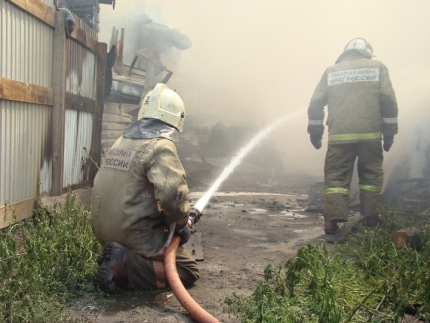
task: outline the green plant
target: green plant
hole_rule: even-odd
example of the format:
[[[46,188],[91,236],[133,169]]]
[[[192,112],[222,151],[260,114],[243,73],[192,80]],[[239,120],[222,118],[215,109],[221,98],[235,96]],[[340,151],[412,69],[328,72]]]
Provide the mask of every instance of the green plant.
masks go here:
[[[408,304],[420,304],[417,316],[430,318],[430,232],[423,230],[421,236],[423,247],[419,252],[406,246],[397,251],[392,242],[392,236],[395,231],[410,226],[423,228],[430,223],[428,218],[398,216],[395,212],[385,211],[382,225],[374,229],[360,228],[356,234],[351,235],[346,244],[336,245],[329,251],[323,241],[318,244],[308,243],[301,247],[295,257],[281,264],[278,269],[271,265],[266,268],[264,278],[259,284],[251,297],[239,297],[234,295],[226,299],[227,311],[239,317],[244,323],[259,322],[307,322],[330,323],[363,322],[400,322],[405,316],[405,309]]]
[[[89,279],[96,270],[96,258],[101,248],[93,234],[90,225],[86,219],[89,209],[85,209],[76,202],[74,194],[69,190],[62,211],[49,213],[41,207],[35,209],[33,217],[23,222],[15,223],[0,234],[0,321],[9,322],[67,322],[71,319],[68,307],[68,302],[82,293],[89,291]]]

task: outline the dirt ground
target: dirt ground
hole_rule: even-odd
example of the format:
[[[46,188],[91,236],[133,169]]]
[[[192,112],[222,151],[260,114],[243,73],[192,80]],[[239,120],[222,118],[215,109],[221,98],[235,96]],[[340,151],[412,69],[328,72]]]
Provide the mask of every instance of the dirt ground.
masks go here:
[[[222,322],[240,322],[235,318],[230,316],[224,312],[224,299],[234,293],[241,295],[251,295],[260,279],[262,279],[265,267],[270,264],[277,266],[295,255],[299,247],[307,241],[315,242],[326,237],[323,231],[323,218],[321,214],[304,212],[304,205],[307,198],[305,186],[301,190],[262,183],[252,186],[253,192],[245,193],[247,185],[236,178],[235,183],[241,182],[240,186],[225,186],[223,192],[215,193],[204,211],[204,215],[195,227],[202,235],[202,243],[204,254],[204,260],[199,262],[201,276],[194,286],[187,289],[190,295],[206,310]],[[74,307],[73,312],[78,317],[84,317],[92,322],[195,322],[184,310],[170,290],[154,293],[121,293],[115,296],[116,301],[98,309],[87,302]],[[190,197],[192,205],[203,194],[195,190]]]

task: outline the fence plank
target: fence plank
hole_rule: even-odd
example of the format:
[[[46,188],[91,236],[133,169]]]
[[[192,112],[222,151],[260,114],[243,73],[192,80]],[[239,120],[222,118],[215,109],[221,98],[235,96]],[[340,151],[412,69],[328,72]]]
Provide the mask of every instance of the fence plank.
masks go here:
[[[92,113],[94,113],[95,109],[95,100],[94,100],[74,94],[66,92],[65,97],[65,108],[67,109],[71,109]]]
[[[24,200],[14,203],[10,205],[0,207],[0,229],[8,226],[12,224],[16,221],[17,222],[22,220],[31,216],[34,205],[36,197]]]
[[[77,26],[76,25],[70,37],[74,40],[88,49],[93,52],[97,54],[98,50],[98,47],[97,47],[99,43],[92,37],[84,31],[84,30]]]
[[[50,7],[46,4],[40,0],[7,0],[23,10],[50,26],[55,28],[55,9]]]
[[[40,86],[32,84],[26,83],[4,78],[0,78],[0,99],[30,103],[33,103],[45,105],[53,105],[53,89]]]

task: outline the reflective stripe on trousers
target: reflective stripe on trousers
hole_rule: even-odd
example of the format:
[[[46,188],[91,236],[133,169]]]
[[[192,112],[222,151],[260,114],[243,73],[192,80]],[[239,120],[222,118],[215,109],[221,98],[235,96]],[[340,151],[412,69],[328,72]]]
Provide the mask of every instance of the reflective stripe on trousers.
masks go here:
[[[348,196],[350,195],[350,191],[351,190],[340,187],[334,187],[330,188],[326,188],[324,189],[324,193],[325,195],[332,194],[343,194]]]
[[[369,185],[359,184],[359,188],[362,190],[373,192],[380,193],[382,190],[382,186],[375,186]]]

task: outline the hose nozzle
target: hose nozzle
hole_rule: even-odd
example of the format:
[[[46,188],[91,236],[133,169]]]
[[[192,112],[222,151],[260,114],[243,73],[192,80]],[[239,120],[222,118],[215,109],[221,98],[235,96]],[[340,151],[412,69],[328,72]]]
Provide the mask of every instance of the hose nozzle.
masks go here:
[[[191,207],[189,214],[189,219],[192,223],[193,225],[198,222],[203,214],[201,211],[194,207]]]

